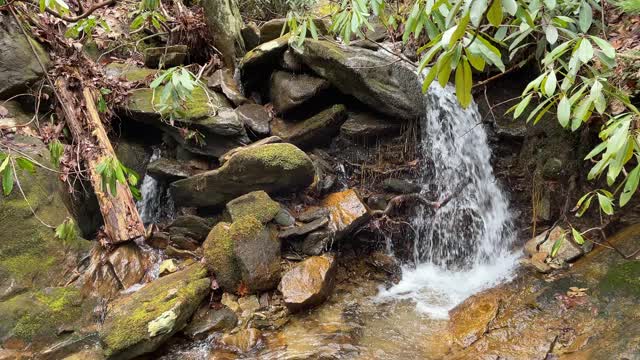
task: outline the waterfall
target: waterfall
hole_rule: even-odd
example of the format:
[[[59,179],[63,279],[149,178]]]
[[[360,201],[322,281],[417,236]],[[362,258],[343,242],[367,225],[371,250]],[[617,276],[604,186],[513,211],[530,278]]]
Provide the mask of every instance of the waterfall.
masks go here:
[[[159,181],[145,173],[140,189],[142,199],[136,203],[138,211],[144,224],[158,223],[161,219],[172,219],[175,215],[175,206],[169,192],[167,184]],[[161,157],[161,152],[159,148],[154,148],[153,153],[149,161],[151,162]]]
[[[409,299],[416,302],[418,310],[440,318],[447,318],[449,310],[474,293],[491,286],[510,277],[518,256],[510,250],[515,236],[507,199],[496,182],[490,162],[491,152],[487,142],[487,136],[475,103],[463,110],[457,101],[454,88],[450,85],[444,88],[437,84],[432,84],[424,98],[425,115],[421,122],[421,156],[429,163],[421,169],[422,195],[430,199],[441,199],[453,192],[453,199],[440,209],[422,208],[411,222],[416,234],[413,253],[415,267],[404,267],[402,281],[392,288],[380,291],[378,299]]]

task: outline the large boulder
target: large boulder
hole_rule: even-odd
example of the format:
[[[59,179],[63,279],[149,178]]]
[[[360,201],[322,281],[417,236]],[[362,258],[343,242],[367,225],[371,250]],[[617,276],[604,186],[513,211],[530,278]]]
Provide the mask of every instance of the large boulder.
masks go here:
[[[333,137],[339,132],[340,127],[347,118],[346,109],[344,105],[334,105],[305,120],[298,122],[290,122],[280,119],[275,119],[272,123],[272,134],[281,138],[286,141],[306,149],[329,143]]]
[[[239,196],[252,191],[263,190],[269,193],[292,192],[306,188],[313,182],[314,170],[312,162],[305,153],[293,145],[284,143],[280,144],[270,144],[254,147],[250,147],[235,154],[218,169],[202,173],[189,178],[177,181],[171,184],[171,190],[175,203],[182,206],[209,207],[220,206]]]
[[[243,23],[238,6],[238,0],[203,0],[202,5],[205,15],[205,21],[208,27],[215,46],[222,54],[223,60],[228,67],[234,68],[236,59],[242,57],[245,52],[245,46],[242,34]]]
[[[269,290],[275,287],[280,279],[280,242],[273,227],[264,225],[261,221],[250,215],[239,218],[232,223],[220,222],[210,232],[203,246],[205,260],[209,269],[216,275],[216,280],[220,287],[226,291],[234,293],[253,293],[259,291]]]
[[[47,66],[50,61],[48,55],[40,45],[31,38],[27,41],[20,29],[18,24],[7,14],[0,14],[0,98],[8,97],[22,91],[42,77],[43,71],[31,47],[33,46],[44,65]]]
[[[327,299],[333,290],[335,284],[336,262],[333,255],[327,253],[327,255],[311,257],[303,261],[288,271],[284,274],[278,288],[282,294],[284,303],[291,312],[299,311],[314,306],[318,305]]]
[[[402,62],[396,61],[385,53],[361,48],[338,45],[330,41],[307,39],[302,47],[297,51],[303,62],[316,73],[329,81],[335,87],[345,94],[351,95],[377,111],[396,118],[407,120],[416,119],[424,115],[423,97],[420,82],[414,68]]]
[[[284,113],[289,112],[303,105],[318,95],[324,90],[330,86],[327,80],[305,74],[295,74],[283,71],[277,71],[272,74],[271,80],[270,93],[271,101],[275,110],[279,113]]]
[[[18,169],[17,174],[21,188],[26,196],[26,200],[16,185],[9,195],[0,197],[0,257],[0,302],[28,288],[39,288],[56,285],[65,280],[60,277],[52,277],[51,273],[62,274],[70,274],[81,257],[91,249],[91,242],[78,238],[63,241],[55,237],[54,230],[48,226],[57,226],[72,216],[65,205],[64,198],[65,190],[55,173],[35,165],[34,173]],[[51,162],[48,148],[37,138],[21,136],[16,136],[12,146],[41,164],[50,166]]]
[[[207,276],[207,269],[201,264],[197,263],[189,266],[185,269],[160,278],[149,283],[139,290],[116,300],[112,303],[100,332],[100,337],[103,343],[106,357],[112,359],[130,359],[153,351],[174,334],[184,328],[187,322],[209,292],[210,286],[210,280]]]

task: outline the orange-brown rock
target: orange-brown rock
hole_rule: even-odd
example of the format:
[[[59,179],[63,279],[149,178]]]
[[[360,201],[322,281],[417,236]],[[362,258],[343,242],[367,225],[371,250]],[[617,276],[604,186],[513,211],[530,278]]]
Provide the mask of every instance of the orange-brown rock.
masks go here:
[[[284,274],[280,283],[279,288],[283,295],[283,299],[288,309],[292,312],[299,311],[319,304],[326,300],[330,295],[335,285],[335,275],[336,269],[334,256],[330,254],[326,254],[322,256],[316,256],[308,258]]]
[[[335,232],[337,238],[341,238],[347,235],[370,219],[370,215],[369,210],[357,193],[352,188],[344,191],[330,194],[322,202],[322,206],[326,208],[329,212],[329,222],[328,226],[331,231]]]

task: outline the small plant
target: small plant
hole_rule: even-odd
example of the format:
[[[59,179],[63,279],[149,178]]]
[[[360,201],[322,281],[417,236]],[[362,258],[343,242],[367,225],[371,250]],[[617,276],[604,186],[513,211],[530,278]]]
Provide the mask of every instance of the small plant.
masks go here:
[[[68,218],[55,228],[55,236],[65,244],[76,240],[78,236],[77,231],[77,227],[73,219]]]
[[[102,186],[102,191],[105,193],[109,193],[114,197],[117,193],[117,183],[128,186],[135,200],[141,200],[141,193],[136,187],[139,181],[139,177],[136,172],[120,163],[118,159],[114,157],[105,157],[98,165],[96,169],[97,173],[101,176]]]
[[[105,88],[101,88],[99,93],[98,96],[97,108],[100,113],[106,113],[108,109],[107,106],[106,100],[104,98],[105,95],[109,95],[113,92],[109,89]]]
[[[110,28],[106,22],[102,19],[97,18],[93,16],[88,16],[86,19],[82,19],[77,22],[65,32],[65,36],[71,38],[77,39],[86,36],[87,40],[91,41],[93,32],[97,26],[101,28],[105,31],[110,31]]]
[[[163,116],[168,116],[171,124],[173,127],[174,120],[185,116],[186,102],[192,98],[192,93],[197,86],[201,86],[191,72],[182,67],[174,67],[163,72],[149,85],[153,92],[153,102],[154,110]],[[160,94],[157,102],[155,101],[158,90]]]
[[[133,12],[134,19],[132,21],[130,26],[131,30],[137,30],[142,28],[145,24],[149,24],[158,31],[162,31],[163,27],[167,20],[165,16],[161,14],[159,10],[160,4],[159,0],[142,0],[139,9]]]
[[[40,12],[44,12],[47,8],[55,11],[61,15],[64,15],[69,13],[69,8],[68,6],[64,1],[60,0],[39,0],[39,8]]]
[[[35,170],[35,164],[30,160],[24,157],[17,157],[11,154],[0,153],[0,175],[2,179],[2,183],[3,195],[8,196],[12,191],[14,186],[15,170],[16,163],[20,169],[28,171],[34,174]]]
[[[64,153],[64,147],[61,142],[57,140],[54,140],[49,143],[48,147],[51,157],[51,163],[57,167],[59,167],[61,159]]]

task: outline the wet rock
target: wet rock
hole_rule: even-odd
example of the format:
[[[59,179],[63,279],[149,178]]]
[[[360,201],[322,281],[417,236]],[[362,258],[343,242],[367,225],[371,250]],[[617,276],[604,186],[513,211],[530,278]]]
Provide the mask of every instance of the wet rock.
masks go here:
[[[551,157],[545,161],[542,170],[542,175],[545,179],[552,180],[558,180],[562,175],[565,166],[564,162],[560,159],[556,157]]]
[[[168,227],[170,230],[176,228],[187,229],[190,235],[196,240],[200,241],[204,240],[210,231],[214,221],[193,215],[181,215],[176,218]]]
[[[233,155],[226,163],[218,169],[202,173],[186,179],[177,181],[171,184],[171,190],[176,204],[183,206],[219,206],[243,194],[257,190],[263,190],[270,194],[286,191],[290,193],[307,187],[313,182],[314,172],[312,162],[305,153],[291,144],[267,144],[242,150]]]
[[[250,328],[248,329],[242,329],[236,333],[232,334],[228,334],[224,335],[221,339],[221,343],[237,352],[244,353],[249,351],[258,345],[261,340],[262,336],[261,331],[254,328]]]
[[[260,42],[263,43],[273,40],[280,37],[284,33],[289,33],[289,28],[285,18],[280,18],[276,19],[273,19],[266,22],[260,27]],[[326,24],[323,20],[319,19],[314,19],[314,23],[317,29],[318,34],[324,35],[328,34],[328,29]]]
[[[370,113],[363,113],[352,113],[341,127],[340,132],[346,136],[353,139],[374,139],[380,137],[394,136],[400,133],[400,124],[392,122],[391,120],[382,118],[378,115]]]
[[[233,329],[236,325],[238,321],[237,315],[232,310],[225,306],[219,309],[211,309],[208,305],[202,307],[198,310],[189,324],[184,330],[184,333],[189,337],[195,339],[200,339],[205,337],[209,334],[215,332]]]
[[[276,286],[280,278],[280,242],[272,228],[264,226],[259,220],[252,216],[246,216],[236,220],[231,224],[222,222],[217,224],[211,231],[206,240],[203,247],[205,260],[209,269],[216,275],[216,280],[221,288],[228,292],[237,293],[250,293],[272,289]]]
[[[6,98],[16,94],[24,90],[42,77],[43,71],[35,56],[29,43],[25,38],[18,24],[8,15],[2,15],[0,18],[0,98]],[[49,57],[40,44],[30,38],[30,41],[38,53],[45,66],[48,66],[50,62]]]
[[[184,64],[188,49],[186,45],[172,45],[172,46],[148,48],[144,50],[144,62],[146,67],[151,68],[159,68],[161,64],[163,69],[178,66]]]
[[[404,194],[417,193],[421,191],[421,186],[406,180],[393,178],[389,178],[384,180],[382,184],[384,190],[387,191],[400,194]]]
[[[175,247],[172,245],[168,245],[165,249],[165,255],[168,257],[179,259],[189,260],[190,259],[195,259],[201,257],[196,252],[188,250],[179,249]]]
[[[260,43],[260,30],[258,26],[254,22],[250,22],[243,27],[241,31],[241,34],[244,41],[246,50],[249,51],[257,47]]]
[[[294,225],[295,221],[295,218],[288,210],[281,206],[280,210],[273,219],[275,223],[281,226],[290,226]]]
[[[322,195],[330,191],[337,182],[337,175],[335,169],[336,168],[326,161],[326,157],[317,154],[321,151],[315,148],[314,153],[310,154],[310,158],[311,158],[313,162],[316,175],[315,181],[312,187],[318,195]]]
[[[305,211],[298,215],[298,220],[302,222],[310,222],[318,219],[325,218],[329,217],[329,210],[325,208],[321,207],[312,207],[305,210]]]
[[[272,134],[278,136],[287,142],[294,144],[303,148],[309,148],[329,143],[334,136],[339,132],[339,128],[346,119],[346,110],[344,105],[334,105],[305,120],[298,122],[289,122],[279,119],[272,120]]]
[[[233,311],[236,312],[240,312],[240,307],[238,303],[238,298],[236,295],[225,292],[222,296],[221,300],[221,304],[227,307]]]
[[[158,272],[160,277],[176,272],[178,269],[177,262],[173,259],[168,259],[166,260],[165,260],[160,264]]]
[[[208,86],[216,91],[220,91],[236,106],[244,104],[248,102],[248,99],[243,95],[234,78],[232,71],[228,68],[224,68],[216,71],[208,80]]]
[[[278,235],[279,238],[284,239],[295,237],[300,237],[307,234],[326,226],[329,222],[328,218],[320,218],[308,223],[307,223],[280,231]]]
[[[256,295],[252,295],[248,296],[245,296],[238,299],[238,301],[239,307],[243,314],[250,314],[256,311],[260,308],[260,304],[258,299]]]
[[[344,191],[331,194],[326,197],[322,202],[322,206],[328,209],[330,221],[329,220],[328,228],[335,233],[336,239],[340,239],[347,235],[365,223],[370,219],[370,214],[368,209],[359,196],[352,188]]]
[[[36,289],[65,283],[64,274],[70,275],[80,259],[90,251],[92,243],[79,237],[66,241],[65,246],[61,246],[61,241],[55,237],[53,231],[40,221],[57,226],[72,216],[65,205],[64,196],[67,190],[56,176],[52,176],[51,172],[36,165],[34,173],[24,171],[20,172],[20,186],[28,198],[29,206],[16,186],[9,195],[0,197],[0,268],[0,300],[8,298],[20,291],[31,288]],[[46,146],[37,138],[16,135],[12,146],[41,164],[51,164],[50,153]],[[35,210],[38,218],[34,216],[29,205]]]
[[[401,278],[402,270],[399,262],[394,256],[384,252],[380,251],[376,251],[371,254],[368,263],[376,269],[394,277],[399,280]]]
[[[262,105],[254,104],[246,104],[241,106],[240,106],[235,110],[239,118],[249,130],[252,133],[259,136],[265,136],[270,134],[270,128],[271,116]]]
[[[297,57],[291,49],[289,49],[284,52],[281,62],[281,66],[286,70],[296,73],[303,71],[304,65],[301,60]]]
[[[311,257],[303,261],[284,274],[278,288],[283,295],[283,299],[285,304],[290,311],[294,312],[318,305],[326,300],[330,295],[334,287],[336,266],[333,255],[324,255]]]
[[[546,262],[547,256],[548,258],[548,253],[544,252],[539,252],[537,253],[536,253],[532,256],[530,261],[531,265],[535,268],[535,270],[541,273],[549,273],[552,269]]]
[[[202,5],[205,16],[205,21],[208,27],[214,46],[221,52],[224,63],[233,69],[236,59],[242,57],[245,52],[245,46],[242,34],[243,22],[240,13],[237,0],[203,0]]]
[[[488,331],[490,323],[494,320],[498,313],[500,305],[499,298],[483,296],[472,296],[450,311],[450,328],[453,339],[455,343],[464,348],[468,347],[482,337]]]
[[[402,62],[396,62],[389,65],[394,60],[383,53],[360,48],[338,45],[328,41],[307,39],[299,51],[302,61],[317,74],[326,79],[335,87],[343,93],[351,95],[380,112],[392,117],[407,120],[416,119],[424,114],[423,96],[415,73],[415,69]]]
[[[165,249],[169,244],[170,235],[168,233],[159,231],[154,231],[154,232],[146,241],[147,244],[152,247],[158,249]]]
[[[27,291],[6,300],[0,302],[0,345],[4,346],[11,344],[10,348],[18,348],[31,347],[31,350],[39,350],[43,344],[49,344],[67,339],[73,336],[73,333],[80,332],[82,328],[95,321],[93,317],[92,310],[96,303],[95,299],[84,298],[79,289],[72,287],[53,287]]]
[[[170,182],[186,178],[195,174],[195,171],[184,163],[176,160],[164,158],[160,158],[149,163],[147,167],[147,171],[149,175],[158,180]]]
[[[321,94],[321,92],[330,86],[327,80],[305,74],[294,74],[282,71],[276,71],[271,75],[270,97],[275,110],[281,114],[289,112],[303,105],[317,96]]]
[[[388,205],[388,201],[385,195],[379,194],[375,194],[370,196],[367,198],[367,204],[371,209],[376,210],[385,210],[387,205]]]
[[[327,250],[329,243],[331,239],[331,233],[328,231],[319,230],[311,233],[306,236],[301,245],[301,250],[305,255],[316,256]]]
[[[227,203],[226,208],[234,222],[246,216],[253,216],[264,224],[270,222],[280,212],[281,208],[279,204],[271,199],[267,193],[263,191],[255,191],[241,196]]]
[[[170,240],[170,245],[177,249],[184,250],[193,252],[197,251],[199,247],[199,242],[187,236],[179,234],[171,235]]]
[[[210,279],[206,277],[208,273],[202,264],[193,264],[185,269],[158,279],[146,285],[138,291],[115,300],[112,304],[99,334],[104,345],[105,354],[108,358],[129,359],[154,351],[165,341],[178,331],[184,328],[188,320],[208,293],[210,288]]]

